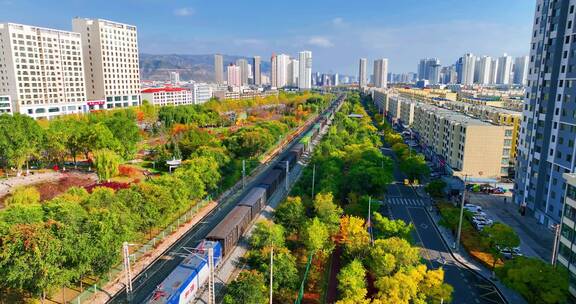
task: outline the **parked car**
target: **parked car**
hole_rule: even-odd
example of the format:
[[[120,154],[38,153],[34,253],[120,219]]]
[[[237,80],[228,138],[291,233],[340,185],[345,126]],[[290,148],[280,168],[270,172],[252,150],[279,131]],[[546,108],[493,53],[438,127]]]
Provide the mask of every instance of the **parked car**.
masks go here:
[[[505,248],[500,250],[500,252],[505,259],[511,259],[518,256],[523,256],[523,255],[519,247],[516,247],[512,248]]]
[[[482,208],[480,206],[467,203],[467,204],[464,205],[464,209],[465,209],[473,213],[482,212]]]
[[[473,222],[473,226],[474,226],[476,230],[480,231],[484,230],[483,229],[486,225],[486,224],[478,222]]]
[[[431,172],[430,175],[431,178],[437,178],[441,176],[442,175],[438,172]]]
[[[481,224],[485,226],[489,226],[493,224],[493,220],[488,218],[482,217],[476,217],[471,221],[475,224]]]

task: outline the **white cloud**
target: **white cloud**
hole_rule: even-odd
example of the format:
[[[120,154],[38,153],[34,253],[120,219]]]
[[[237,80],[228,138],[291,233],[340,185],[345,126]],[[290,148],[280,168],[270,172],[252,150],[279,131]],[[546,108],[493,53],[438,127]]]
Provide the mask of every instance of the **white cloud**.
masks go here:
[[[188,16],[194,15],[195,11],[193,8],[189,8],[185,7],[183,8],[179,8],[174,10],[174,15],[183,17]]]
[[[345,24],[344,21],[344,19],[340,17],[337,17],[332,19],[332,24],[335,26],[340,26]]]
[[[308,39],[307,43],[310,45],[321,47],[330,48],[328,47],[333,47],[334,45],[328,38],[320,36],[315,36],[317,37],[312,37]]]

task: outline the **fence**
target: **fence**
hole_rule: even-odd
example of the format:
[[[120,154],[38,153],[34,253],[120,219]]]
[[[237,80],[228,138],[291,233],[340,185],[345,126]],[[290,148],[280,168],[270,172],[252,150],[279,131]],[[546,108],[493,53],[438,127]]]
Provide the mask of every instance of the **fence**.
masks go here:
[[[137,261],[155,248],[156,244],[161,243],[165,238],[169,236],[180,227],[180,225],[185,223],[192,219],[194,215],[198,213],[199,210],[207,205],[211,201],[211,197],[209,196],[193,206],[152,238],[138,248],[137,250],[130,254],[130,259],[133,263]],[[110,282],[111,280],[121,278],[120,272],[123,272],[122,264],[120,263],[108,272],[104,277],[91,286],[87,288],[69,303],[89,303],[93,295],[99,291],[103,291],[100,288]]]

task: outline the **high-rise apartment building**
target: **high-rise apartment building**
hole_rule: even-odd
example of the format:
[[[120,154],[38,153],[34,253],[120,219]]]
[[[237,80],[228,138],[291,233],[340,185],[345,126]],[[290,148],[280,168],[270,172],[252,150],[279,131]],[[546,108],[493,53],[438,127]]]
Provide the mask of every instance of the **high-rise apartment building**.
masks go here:
[[[178,85],[178,84],[180,81],[180,76],[179,72],[178,72],[172,71],[174,72],[170,72],[170,83],[173,85]]]
[[[312,51],[300,51],[299,54],[299,59],[298,61],[299,65],[298,86],[300,90],[306,90],[312,88]]]
[[[511,83],[510,81],[510,77],[512,70],[512,57],[507,55],[508,54],[504,54],[503,56],[498,58],[497,76],[496,81],[497,84],[503,84],[507,85]]]
[[[276,88],[278,88],[278,84],[277,73],[278,69],[277,56],[273,53],[271,57],[271,70],[270,77],[271,87]]]
[[[236,67],[237,65],[240,69],[241,81],[241,85],[243,86],[248,84],[249,72],[248,62],[246,59],[242,58],[236,61]]]
[[[298,87],[299,85],[299,60],[297,59],[290,59],[290,61],[288,65],[288,85],[291,87]]]
[[[476,83],[484,85],[490,84],[490,74],[491,70],[492,58],[489,56],[483,56],[476,62],[476,66],[475,69],[478,73],[478,78],[476,82]]]
[[[374,61],[374,83],[375,87],[380,88],[386,88],[387,86],[388,64],[388,59],[384,58],[382,59],[378,59]]]
[[[424,58],[419,61],[418,68],[418,80],[429,80],[430,84],[435,84],[439,82],[440,74],[440,63],[439,59],[435,58]]]
[[[86,111],[86,93],[82,44],[81,34],[72,32],[11,23],[0,23],[0,95],[2,97],[3,111],[8,112],[7,102],[11,101],[10,112],[17,112],[37,118],[48,118],[59,115]]]
[[[230,64],[227,68],[227,82],[228,86],[233,87],[237,87],[242,86],[242,79],[241,70],[240,66],[234,65],[235,64]]]
[[[498,58],[493,58],[492,61],[490,68],[490,74],[489,78],[490,78],[489,84],[496,84],[497,80],[498,70],[499,62]]]
[[[279,89],[288,85],[288,67],[290,60],[290,56],[286,54],[279,54],[281,55],[277,55],[277,83]]]
[[[571,257],[576,256],[576,240],[574,236],[576,236],[576,175],[572,174],[563,174],[565,181],[566,179],[567,186],[564,206],[564,210],[562,218],[562,222],[557,250],[556,265],[562,267],[566,268],[569,273],[569,286],[568,290],[573,298],[576,298],[576,279],[576,260]]]
[[[473,84],[476,59],[474,55],[470,53],[466,53],[463,57],[460,58],[460,70],[458,76],[459,80],[459,84],[460,83],[464,85],[471,85]]]
[[[224,83],[224,73],[223,56],[220,54],[216,54],[214,55],[215,81],[216,83],[220,84]]]
[[[514,63],[513,71],[514,76],[513,80],[513,84],[522,85],[526,85],[527,79],[528,67],[529,61],[528,56],[523,56],[515,58]]]
[[[139,68],[139,56],[136,26],[100,19],[76,18],[73,21],[73,31],[81,34],[87,95],[91,109],[107,109],[132,106],[140,105],[140,94],[141,90]]]
[[[253,59],[252,67],[253,81],[254,85],[258,86],[262,85],[261,74],[261,57],[259,56],[254,56]]]
[[[564,58],[565,54],[573,54],[576,50],[576,43],[571,25],[575,17],[574,5],[573,1],[561,1],[537,0],[533,23],[533,35],[531,39],[530,61],[528,71],[527,91],[525,96],[516,172],[514,198],[515,203],[526,206],[530,214],[534,215],[542,224],[551,225],[560,222],[567,185],[563,177],[563,173],[573,173],[575,164],[576,128],[576,86],[568,84],[573,82],[573,72],[568,67],[568,59]]]
[[[359,77],[358,79],[359,83],[359,87],[362,88],[366,87],[368,83],[367,70],[367,59],[365,58],[361,58],[359,62]]]

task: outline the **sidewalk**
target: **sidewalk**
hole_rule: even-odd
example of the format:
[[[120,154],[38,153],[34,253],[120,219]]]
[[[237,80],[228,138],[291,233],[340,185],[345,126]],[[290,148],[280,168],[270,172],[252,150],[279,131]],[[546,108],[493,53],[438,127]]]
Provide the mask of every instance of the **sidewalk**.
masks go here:
[[[490,270],[485,268],[472,258],[468,254],[464,248],[460,245],[458,252],[453,251],[452,247],[455,243],[455,239],[450,230],[440,225],[439,226],[440,215],[435,212],[427,212],[432,219],[439,231],[443,239],[448,246],[451,254],[459,263],[470,269],[479,275],[495,284],[496,286],[504,296],[507,302],[511,304],[522,304],[527,303],[519,294],[507,287],[499,281],[491,278],[492,274]]]
[[[492,217],[497,221],[504,223],[512,227],[517,233],[521,240],[521,249],[524,255],[539,258],[548,263],[551,261],[553,244],[554,232],[543,225],[539,224],[535,218],[529,215],[523,216],[518,212],[518,206],[513,203],[511,196],[487,194],[473,193],[468,192],[467,196],[470,202],[481,206],[488,215]],[[506,197],[506,203],[503,201]]]

